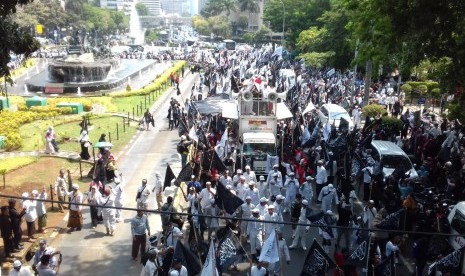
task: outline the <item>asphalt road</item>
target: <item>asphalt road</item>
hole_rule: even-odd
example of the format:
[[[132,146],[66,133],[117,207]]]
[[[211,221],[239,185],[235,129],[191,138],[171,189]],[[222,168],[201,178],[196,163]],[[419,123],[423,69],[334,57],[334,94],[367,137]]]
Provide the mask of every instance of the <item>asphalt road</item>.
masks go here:
[[[61,275],[139,275],[142,267],[140,262],[133,262],[131,255],[131,248],[132,240],[130,232],[130,219],[137,214],[129,211],[123,211],[123,222],[118,224],[114,236],[105,236],[105,226],[99,224],[96,229],[91,229],[89,209],[84,207],[84,226],[81,231],[61,234],[54,240],[51,246],[61,251],[63,255],[63,261],[59,271]],[[175,92],[169,92],[173,95],[166,95],[165,102],[156,109],[155,127],[147,131],[140,131],[136,136],[135,140],[127,149],[124,155],[118,160],[117,167],[123,174],[123,184],[125,185],[126,197],[125,207],[136,207],[135,198],[137,189],[144,178],[148,179],[149,186],[153,187],[155,172],[159,171],[163,177],[168,162],[176,175],[180,169],[180,158],[176,151],[176,145],[179,139],[177,130],[169,131],[166,116],[171,96],[175,97]],[[199,78],[197,74],[187,74],[181,84],[181,89],[185,94],[189,93],[193,82]],[[161,230],[161,221],[158,215],[150,215],[151,229],[152,234]],[[149,207],[156,208],[155,197],[153,193],[150,198]]]

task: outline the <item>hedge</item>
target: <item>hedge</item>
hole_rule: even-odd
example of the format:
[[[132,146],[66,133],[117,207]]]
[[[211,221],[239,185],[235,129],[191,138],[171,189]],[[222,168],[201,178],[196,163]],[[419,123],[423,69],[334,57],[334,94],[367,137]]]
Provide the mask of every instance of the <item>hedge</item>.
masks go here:
[[[439,88],[439,83],[437,82],[432,81],[429,81],[425,82],[406,82],[403,86],[402,84],[401,89],[405,92],[407,96],[417,96],[429,94],[436,88]],[[409,92],[409,88],[411,88],[410,90]]]
[[[368,117],[378,118],[382,116],[386,111],[385,107],[381,105],[377,104],[370,104],[363,107],[362,111],[365,116]]]
[[[163,88],[163,85],[170,81],[170,75],[172,72],[177,73],[181,70],[181,68],[185,66],[187,62],[183,60],[179,61],[170,68],[164,72],[161,76],[157,77],[153,82],[147,85],[143,88],[133,90],[129,91],[121,91],[110,93],[109,94],[110,97],[118,98],[118,97],[141,96],[147,95],[156,91]]]

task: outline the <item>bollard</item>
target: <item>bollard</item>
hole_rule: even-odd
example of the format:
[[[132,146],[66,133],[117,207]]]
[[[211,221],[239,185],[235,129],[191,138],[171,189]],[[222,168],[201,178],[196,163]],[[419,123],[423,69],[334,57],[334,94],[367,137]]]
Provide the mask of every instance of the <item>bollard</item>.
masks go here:
[[[129,128],[130,120],[130,113],[128,112],[127,123]]]
[[[52,207],[51,205],[51,210],[54,211],[54,204],[53,200],[54,202],[54,198],[53,194],[54,196],[54,191],[51,183],[50,185],[50,191],[51,201],[52,201],[51,203]]]
[[[144,106],[146,110],[147,108],[147,98],[145,94],[144,96]]]
[[[143,105],[142,100],[140,103],[141,115],[144,113],[143,110]]]
[[[125,127],[126,127],[125,122],[123,117],[123,133],[125,133],[126,132]]]
[[[119,140],[119,125],[120,124],[116,123],[116,140]]]
[[[111,144],[111,132],[108,132],[109,141]]]
[[[133,113],[132,111],[133,117],[132,115],[133,119],[134,121],[135,115],[134,117],[135,110],[133,106]]]

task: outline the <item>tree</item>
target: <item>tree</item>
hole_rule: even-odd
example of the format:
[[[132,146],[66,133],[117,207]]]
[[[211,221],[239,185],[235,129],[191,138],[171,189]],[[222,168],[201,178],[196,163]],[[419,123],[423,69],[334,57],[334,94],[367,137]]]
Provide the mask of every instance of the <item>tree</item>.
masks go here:
[[[237,0],[238,2],[239,10],[243,12],[254,13],[258,13],[259,11],[259,5],[258,0]]]
[[[236,0],[210,0],[205,7],[201,12],[202,16],[206,17],[217,16],[218,16],[224,12],[228,18],[231,12],[236,10]]]
[[[151,43],[157,41],[158,39],[159,34],[158,33],[156,30],[152,29],[153,30],[146,30],[145,33],[145,42],[147,43]]]
[[[146,5],[140,2],[139,2],[137,3],[136,3],[135,7],[139,16],[148,16],[149,14],[149,10]]]
[[[24,55],[25,58],[40,48],[39,44],[32,36],[29,32],[26,32],[18,26],[18,24],[11,20],[10,16],[15,13],[18,6],[23,6],[33,1],[31,0],[2,0],[0,7],[0,38],[1,36],[0,45],[0,76],[6,78],[4,79],[12,85],[12,81],[8,64],[11,60],[11,53],[14,53],[18,55]]]
[[[209,17],[207,20],[210,29],[213,34],[217,37],[228,38],[231,34],[231,26],[227,17],[228,16],[223,16],[219,16]]]
[[[211,30],[208,22],[204,17],[200,16],[197,15],[192,18],[192,25],[195,30],[200,34],[205,36],[209,36],[211,34]]]

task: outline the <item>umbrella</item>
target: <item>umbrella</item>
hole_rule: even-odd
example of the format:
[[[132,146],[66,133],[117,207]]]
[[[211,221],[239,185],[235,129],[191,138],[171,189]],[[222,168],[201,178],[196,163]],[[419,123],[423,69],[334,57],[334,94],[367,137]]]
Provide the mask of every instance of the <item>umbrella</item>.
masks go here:
[[[92,146],[95,148],[108,148],[113,147],[113,144],[109,142],[99,142],[95,144]]]

